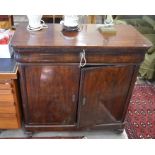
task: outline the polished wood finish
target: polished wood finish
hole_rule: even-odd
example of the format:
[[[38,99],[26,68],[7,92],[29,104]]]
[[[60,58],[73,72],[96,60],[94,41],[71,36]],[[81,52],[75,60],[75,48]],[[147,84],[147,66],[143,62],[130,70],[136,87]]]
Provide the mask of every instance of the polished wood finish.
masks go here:
[[[112,123],[121,122],[124,117],[123,114],[126,98],[127,97],[131,82],[132,77],[134,70],[134,66],[130,65],[111,65],[104,66],[94,67],[87,67],[82,69],[81,84],[81,91],[80,99],[79,120],[79,125],[80,127],[87,126],[94,126],[95,123],[95,125]]]
[[[19,104],[19,100],[18,95],[19,97],[19,91],[17,83],[17,66],[14,66],[11,59],[10,60],[6,59],[5,60],[3,59],[0,63],[1,67],[0,68],[0,129],[17,129],[21,127],[21,122],[20,117],[21,117]],[[8,63],[12,64],[10,65],[12,66],[8,66]]]
[[[115,25],[115,27],[117,31],[116,35],[104,35],[100,33],[97,29],[97,25],[92,24],[86,25],[84,25],[81,31],[77,33],[78,34],[74,37],[70,37],[73,35],[69,33],[64,35],[62,31],[62,25],[58,24],[48,24],[48,29],[44,29],[40,31],[34,32],[28,32],[26,28],[27,24],[23,24],[19,25],[11,43],[14,47],[19,49],[22,48],[37,48],[39,51],[40,47],[44,49],[57,47],[58,49],[61,47],[69,48],[73,47],[80,48],[80,47],[85,48],[90,48],[94,47],[98,49],[99,48],[106,48],[104,47],[113,48],[129,48],[127,47],[134,48],[147,49],[151,44],[147,39],[142,36],[138,31],[131,26],[127,25]],[[134,52],[132,50],[128,50],[129,54]],[[34,50],[36,51],[32,51],[33,53],[37,53],[36,49]],[[21,52],[24,50],[20,50],[16,52]],[[59,49],[57,53],[60,53]],[[22,35],[22,40],[21,37],[21,33]],[[47,52],[51,53],[50,51]]]
[[[27,116],[29,120],[27,123],[30,124],[75,124],[76,122],[76,112],[78,95],[79,77],[80,68],[77,65],[73,66],[57,66],[45,65],[43,66],[25,66],[24,71],[25,73],[25,77],[26,81],[25,82],[27,87],[28,105],[27,111],[25,111],[25,116]],[[35,91],[35,96],[34,94]]]
[[[15,52],[15,58],[18,63],[22,98],[22,108],[24,112],[24,126],[27,131],[48,131],[55,130],[59,131],[68,130],[104,129],[123,131],[124,125],[124,121],[129,102],[138,70],[140,64],[144,58],[144,55],[147,49],[151,47],[151,43],[131,26],[125,25],[116,25],[115,27],[117,31],[116,35],[105,35],[100,33],[97,29],[97,25],[83,25],[82,30],[76,33],[66,33],[62,32],[62,26],[58,24],[49,24],[47,29],[36,32],[27,32],[25,24],[21,24],[17,29],[13,38],[11,44]],[[80,60],[85,51],[86,66],[80,68]]]
[[[53,63],[79,63],[80,56],[80,52],[81,52],[85,49],[86,51],[87,63],[121,63],[138,63],[136,62],[140,63],[144,58],[142,56],[146,50],[134,49],[130,49],[135,52],[131,54],[128,50],[129,49],[111,49],[105,48],[103,53],[98,49],[97,48],[93,49],[88,49],[83,48],[75,49],[76,48],[66,49],[62,48],[62,49],[53,48],[51,49],[44,49],[46,50],[40,49],[36,49],[35,53],[34,51],[33,53],[33,49],[27,49],[21,53],[15,55],[16,59],[18,62],[27,63],[38,63],[43,62],[48,63],[46,62]],[[54,51],[51,53],[47,51],[52,51],[50,50]],[[58,55],[58,50],[60,52]],[[60,53],[61,56],[59,56]]]

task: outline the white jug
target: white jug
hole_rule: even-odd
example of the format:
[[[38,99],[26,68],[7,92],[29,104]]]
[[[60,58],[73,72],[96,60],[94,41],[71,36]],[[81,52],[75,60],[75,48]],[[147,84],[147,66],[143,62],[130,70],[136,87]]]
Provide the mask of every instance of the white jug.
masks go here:
[[[59,23],[62,24],[67,27],[77,27],[79,23],[79,19],[77,15],[64,15],[64,20],[63,20]]]
[[[40,19],[42,19],[42,15],[27,15],[29,24],[28,23],[27,30],[31,31],[35,31],[40,30],[43,28],[47,28],[47,26],[43,20]]]

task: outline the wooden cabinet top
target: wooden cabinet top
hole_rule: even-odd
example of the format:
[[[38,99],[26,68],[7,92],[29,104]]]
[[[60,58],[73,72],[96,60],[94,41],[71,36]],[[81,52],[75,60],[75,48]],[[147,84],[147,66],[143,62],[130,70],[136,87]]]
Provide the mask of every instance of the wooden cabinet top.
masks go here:
[[[132,26],[128,25],[117,25],[113,26],[115,27],[117,31],[115,35],[110,35],[102,34],[98,31],[97,27],[98,25],[93,24],[83,25],[82,30],[76,33],[67,32],[63,33],[62,32],[62,25],[58,24],[48,24],[48,29],[43,29],[39,31],[34,32],[30,32],[26,30],[27,25],[28,24],[24,23],[20,25],[19,25],[11,42],[11,45],[15,48],[47,48],[56,47],[54,48],[61,47],[65,48],[74,47],[91,47],[114,48],[142,48],[146,49],[152,46],[151,42],[147,39],[134,28]]]

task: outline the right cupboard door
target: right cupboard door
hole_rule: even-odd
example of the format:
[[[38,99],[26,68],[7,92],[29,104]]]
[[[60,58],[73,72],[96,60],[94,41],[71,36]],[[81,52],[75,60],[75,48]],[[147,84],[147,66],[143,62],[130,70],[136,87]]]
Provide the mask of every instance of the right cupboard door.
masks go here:
[[[127,98],[131,89],[130,87],[132,82],[135,79],[133,78],[135,67],[131,65],[114,65],[108,66],[104,66],[88,67],[82,68],[81,75],[80,96],[79,101],[78,122],[78,126],[81,127],[86,127],[99,125],[106,124],[121,122],[124,116],[124,111],[128,103],[127,102]]]

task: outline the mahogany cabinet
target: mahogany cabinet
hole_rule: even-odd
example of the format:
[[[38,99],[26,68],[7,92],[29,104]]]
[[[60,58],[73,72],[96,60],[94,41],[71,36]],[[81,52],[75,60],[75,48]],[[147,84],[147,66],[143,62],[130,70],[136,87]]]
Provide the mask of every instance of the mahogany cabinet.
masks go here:
[[[123,131],[125,117],[132,92],[138,71],[139,65],[143,61],[146,50],[151,47],[151,43],[131,26],[127,25],[115,25],[117,32],[115,35],[102,34],[98,30],[96,25],[84,25],[81,31],[77,32],[62,32],[62,27],[58,24],[49,24],[47,29],[35,32],[28,32],[26,29],[26,24],[21,24],[17,29],[11,43],[15,53],[15,58],[18,63],[22,100],[22,107],[24,114],[24,126],[27,131],[35,132],[36,131],[55,131],[71,130],[102,129]]]

